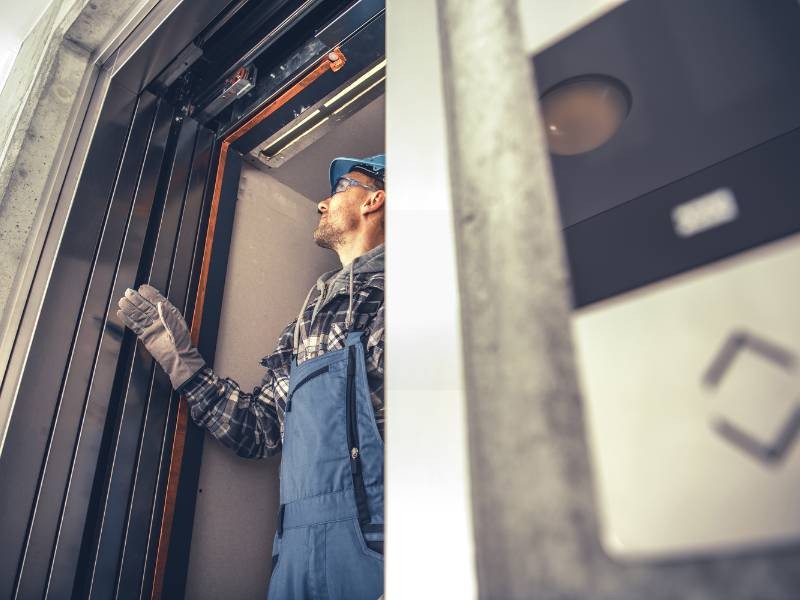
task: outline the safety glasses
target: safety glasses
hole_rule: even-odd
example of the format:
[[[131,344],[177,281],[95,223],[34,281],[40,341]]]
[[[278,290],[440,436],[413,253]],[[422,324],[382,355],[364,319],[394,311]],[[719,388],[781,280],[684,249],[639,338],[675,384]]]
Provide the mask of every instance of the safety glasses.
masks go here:
[[[338,178],[333,189],[333,194],[334,194],[346,191],[351,186],[361,187],[371,191],[378,191],[379,188],[369,185],[348,177],[344,176]]]

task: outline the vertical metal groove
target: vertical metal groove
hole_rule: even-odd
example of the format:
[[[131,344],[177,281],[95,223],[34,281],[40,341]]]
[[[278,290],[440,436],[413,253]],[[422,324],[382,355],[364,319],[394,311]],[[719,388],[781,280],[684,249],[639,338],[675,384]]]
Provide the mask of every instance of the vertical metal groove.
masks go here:
[[[63,477],[59,477],[60,473],[52,474],[48,469],[54,448],[58,441],[54,438],[64,400],[64,393],[67,382],[68,374],[66,370],[58,392],[58,399],[47,442],[47,448],[36,492],[36,497],[29,525],[25,547],[21,561],[16,583],[15,596],[24,598],[43,594],[43,587],[49,575],[49,567],[55,548],[51,543],[53,536],[52,529],[57,523],[63,510],[63,496],[58,493],[65,488]],[[130,149],[131,137],[142,103],[137,100],[116,170],[119,174],[120,167]],[[58,504],[57,516],[39,527],[39,532],[34,527],[37,514],[42,515],[39,504],[43,497],[45,501],[50,500],[50,513],[54,508],[54,502]],[[33,545],[33,550],[43,554],[49,547],[48,559],[46,563],[39,561],[32,573],[28,573],[24,582],[21,577],[25,571],[26,558]],[[110,215],[119,183],[118,175],[108,202],[105,207],[102,231],[104,232]],[[79,340],[80,318],[76,323],[69,354],[71,363]],[[79,312],[83,316],[94,272],[93,268],[85,288]],[[96,243],[92,257],[92,265],[96,263],[101,247],[103,235],[102,232]],[[69,464],[74,458],[74,446],[69,454]],[[33,589],[24,586],[25,580]],[[53,489],[47,490],[47,483]],[[55,493],[54,499],[49,497]]]
[[[179,268],[186,270],[186,277],[178,280],[180,287],[170,284],[169,297],[190,321],[194,306],[194,298],[199,278],[199,266],[210,208],[213,185],[213,171],[210,167],[214,162],[214,134],[209,130],[200,128],[194,159],[185,209],[175,257],[185,256]],[[169,476],[173,442],[176,428],[176,420],[180,398],[174,393],[171,399],[161,442],[159,462],[155,486],[156,490],[148,521],[148,537],[145,550],[144,567],[139,584],[139,598],[149,598],[152,592],[158,545],[162,528],[162,520]]]
[[[112,401],[119,376],[120,357],[125,355],[124,339],[126,332],[108,313],[115,314],[116,307],[110,307],[112,298],[116,299],[130,280],[132,270],[138,262],[145,236],[146,218],[154,201],[155,186],[152,182],[152,174],[160,172],[173,109],[160,101],[156,110],[155,125],[149,140],[142,168],[126,175],[136,183],[132,209],[124,211],[129,215],[121,249],[106,257],[104,264],[97,267],[104,270],[104,279],[99,280],[94,299],[95,318],[102,324],[103,330],[96,343],[98,347],[95,362],[90,366],[76,365],[75,386],[89,374],[90,378],[84,413],[80,422],[77,450],[70,477],[69,489],[57,538],[48,590],[48,594],[71,594],[84,555],[86,535],[93,536],[94,527],[86,525],[94,522],[93,510],[99,487],[103,485],[101,475],[107,468],[103,453],[108,439],[109,426],[117,417],[117,403]]]
[[[135,336],[128,335],[129,342],[135,346],[132,366],[127,359],[117,363],[117,370],[125,369],[127,379],[117,379],[111,393],[119,408],[112,429],[113,447],[109,448],[107,454],[101,453],[99,459],[108,465],[104,477],[104,489],[101,493],[102,519],[98,538],[93,551],[94,555],[90,578],[89,597],[107,598],[112,596],[122,553],[123,534],[129,508],[136,456],[139,446],[144,415],[147,406],[154,375],[154,361],[141,347]],[[142,214],[141,225],[146,220],[141,241],[133,235],[127,259],[137,262],[135,282],[141,281],[142,273],[148,270],[159,243],[169,243],[170,233],[161,230],[176,158],[175,152],[181,127],[174,119],[174,108],[164,105],[161,128],[167,131],[166,140],[160,159],[151,172],[142,175],[157,180],[151,202],[143,198],[142,209],[146,208],[150,211],[146,218]],[[119,277],[120,281],[128,280],[134,265],[130,264],[127,273]],[[120,259],[125,262],[126,256],[124,252]],[[114,304],[112,312],[117,311]]]
[[[138,593],[138,585],[121,586],[123,565],[137,573],[137,579],[140,580],[143,567],[133,567],[137,554],[145,555],[140,549],[144,544],[141,527],[129,528],[131,517],[138,515],[137,523],[146,518],[153,498],[159,453],[150,443],[162,437],[161,432],[166,426],[166,417],[172,395],[171,383],[163,370],[157,368],[154,373],[139,430],[139,439],[134,458],[134,473],[124,525],[121,534],[123,546],[120,555],[117,579],[114,585],[114,596],[135,597]],[[157,247],[153,257],[149,281],[169,297],[173,274],[175,254],[179,243],[181,225],[190,180],[192,159],[198,130],[196,121],[189,120],[182,123],[178,139],[163,212],[159,228]],[[135,546],[135,551],[130,548],[131,544]]]

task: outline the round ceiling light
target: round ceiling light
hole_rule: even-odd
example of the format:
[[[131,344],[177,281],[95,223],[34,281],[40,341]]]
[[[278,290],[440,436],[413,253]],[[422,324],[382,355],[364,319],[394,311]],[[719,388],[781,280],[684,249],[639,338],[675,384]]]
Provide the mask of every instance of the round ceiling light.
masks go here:
[[[596,149],[605,143],[618,131],[631,108],[631,95],[625,85],[617,79],[602,75],[585,75],[564,80],[543,94],[540,103],[547,137],[551,152],[560,155],[576,155]]]

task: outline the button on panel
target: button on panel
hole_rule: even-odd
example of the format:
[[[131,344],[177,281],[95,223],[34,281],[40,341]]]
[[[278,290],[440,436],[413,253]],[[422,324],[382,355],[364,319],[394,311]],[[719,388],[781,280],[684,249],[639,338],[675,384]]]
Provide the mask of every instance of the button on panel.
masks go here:
[[[590,447],[599,501],[604,547],[617,558],[671,558],[800,542],[800,309],[800,235],[796,235],[576,311],[573,324]]]
[[[757,459],[764,461],[779,461],[794,442],[800,420],[800,380],[797,369],[797,360],[794,354],[754,333],[739,331],[730,335],[706,373],[705,383],[713,400],[710,418],[712,426],[722,435]]]

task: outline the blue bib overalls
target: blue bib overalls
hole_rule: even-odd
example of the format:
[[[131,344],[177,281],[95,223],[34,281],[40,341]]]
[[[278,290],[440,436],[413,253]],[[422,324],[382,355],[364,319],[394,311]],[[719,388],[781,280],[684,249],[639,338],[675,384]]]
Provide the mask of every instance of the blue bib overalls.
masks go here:
[[[364,336],[361,332],[350,332],[345,347],[298,364],[294,357],[290,369],[290,386],[285,413],[283,446],[280,470],[280,509],[273,549],[273,569],[269,587],[268,600],[319,599],[342,600],[376,600],[383,592],[383,442],[377,429],[366,376]]]

